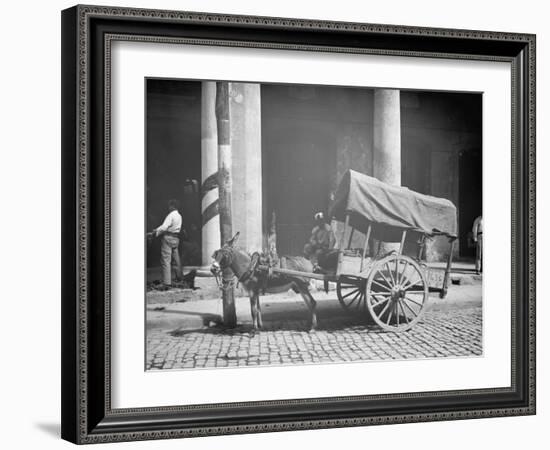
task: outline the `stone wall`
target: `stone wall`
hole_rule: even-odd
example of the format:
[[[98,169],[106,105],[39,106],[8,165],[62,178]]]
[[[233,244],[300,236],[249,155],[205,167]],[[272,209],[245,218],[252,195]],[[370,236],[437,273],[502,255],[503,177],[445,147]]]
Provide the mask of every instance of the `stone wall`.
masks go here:
[[[459,158],[464,152],[481,151],[482,146],[481,123],[481,98],[480,94],[424,93],[401,91],[402,173],[402,185],[419,192],[451,200],[458,210],[458,218],[460,226],[460,205],[459,176],[467,177],[469,173],[459,174]],[[429,241],[427,248],[427,259],[431,261],[445,260],[449,247],[448,239],[441,237]],[[465,233],[470,230],[466,225],[470,222],[469,218],[459,229],[459,239],[465,239]],[[459,245],[455,245],[455,256],[459,255]]]
[[[252,83],[230,83],[231,140],[233,156],[233,230],[241,232],[240,244],[252,252],[266,247],[272,215],[276,211],[278,238],[285,253],[300,254],[311,230],[314,212],[327,210],[334,192],[343,174],[350,168],[374,176],[374,90],[336,87],[277,85],[263,85]],[[449,199],[458,207],[462,240],[468,227],[459,207],[461,203],[459,168],[462,154],[470,152],[481,152],[481,94],[465,95],[402,91],[400,95],[401,171],[401,184],[419,192]],[[187,179],[197,179],[201,183],[207,174],[201,174],[201,127],[205,129],[202,121],[214,119],[201,114],[201,83],[163,80],[150,93],[148,101],[148,178],[149,227],[162,218],[162,198],[179,195]],[[448,250],[447,239],[436,239],[428,245],[427,256],[430,260],[444,260]],[[200,223],[200,201],[197,218],[195,208],[183,212],[189,221]],[[202,261],[208,261],[216,236],[212,237]],[[362,247],[362,236],[357,233],[352,242],[354,248]],[[336,232],[341,233],[342,224],[336,224]],[[209,145],[211,154],[215,145]]]

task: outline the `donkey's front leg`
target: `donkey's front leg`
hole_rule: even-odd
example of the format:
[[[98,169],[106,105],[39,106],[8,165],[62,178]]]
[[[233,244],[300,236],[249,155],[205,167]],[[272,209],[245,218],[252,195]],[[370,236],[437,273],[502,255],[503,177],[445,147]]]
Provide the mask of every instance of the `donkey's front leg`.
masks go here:
[[[298,289],[306,304],[310,312],[311,317],[310,324],[310,331],[314,331],[317,327],[316,304],[316,302],[310,293],[306,286],[301,286],[297,285]]]
[[[309,298],[311,303],[311,326],[310,331],[315,331],[317,328],[318,322],[317,324],[316,306],[316,302],[312,295],[309,292],[309,290],[306,290],[306,294]]]
[[[258,330],[258,315],[256,301],[257,296],[252,290],[249,295],[251,311],[252,321],[252,323],[254,330]]]
[[[263,329],[263,324],[261,308],[259,290],[256,290],[255,295],[256,306],[257,318],[258,327]]]

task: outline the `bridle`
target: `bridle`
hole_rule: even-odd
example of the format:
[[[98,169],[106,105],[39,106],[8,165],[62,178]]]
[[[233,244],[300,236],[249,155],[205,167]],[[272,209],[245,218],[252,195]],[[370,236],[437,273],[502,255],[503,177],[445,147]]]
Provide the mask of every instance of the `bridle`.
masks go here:
[[[219,272],[220,272],[232,266],[234,258],[234,249],[230,246],[225,246],[216,251],[216,256],[215,260],[219,266],[219,270],[215,270],[212,267],[211,271],[213,274],[219,287],[221,287]],[[254,274],[259,261],[259,253],[254,253],[252,256],[250,266],[240,276],[233,268],[232,270],[239,283],[245,282],[251,278]]]
[[[225,246],[218,250],[217,251],[217,255],[222,255],[219,259],[217,256],[216,260],[218,263],[220,267],[220,269],[224,270],[231,266],[233,262],[234,257],[234,253],[232,248],[227,246]],[[223,260],[223,264],[222,266],[222,262]]]
[[[220,281],[220,273],[231,266],[233,262],[233,252],[230,246],[225,246],[216,251],[216,255],[215,260],[219,267],[219,269],[215,271],[214,267],[211,268],[211,272],[214,276],[217,284],[220,289],[222,286],[222,284]]]

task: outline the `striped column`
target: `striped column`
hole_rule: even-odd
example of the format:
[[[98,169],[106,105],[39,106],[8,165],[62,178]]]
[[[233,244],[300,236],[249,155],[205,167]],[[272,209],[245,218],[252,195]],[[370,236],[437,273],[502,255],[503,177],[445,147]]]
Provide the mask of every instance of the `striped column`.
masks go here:
[[[202,222],[202,261],[203,265],[209,265],[211,261],[211,257],[214,251],[220,248],[220,227],[219,222],[217,176],[218,167],[217,146],[217,128],[215,112],[216,86],[216,82],[202,82],[201,133],[201,154],[202,176],[201,200]]]

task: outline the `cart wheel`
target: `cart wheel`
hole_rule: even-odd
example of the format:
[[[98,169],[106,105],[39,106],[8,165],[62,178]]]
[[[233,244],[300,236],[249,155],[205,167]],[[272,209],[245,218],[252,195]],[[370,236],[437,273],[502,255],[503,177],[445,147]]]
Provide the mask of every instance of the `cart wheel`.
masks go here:
[[[348,311],[357,310],[366,311],[365,294],[366,279],[364,278],[354,276],[342,275],[337,279],[337,293],[338,299],[343,308]]]
[[[382,328],[389,331],[406,331],[419,321],[423,313],[428,300],[429,290],[425,274],[420,265],[411,258],[403,255],[392,254],[383,258],[375,263],[371,270],[366,283],[366,301],[368,309],[374,321]]]

